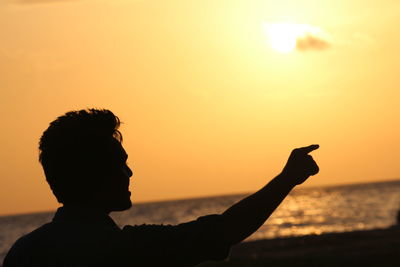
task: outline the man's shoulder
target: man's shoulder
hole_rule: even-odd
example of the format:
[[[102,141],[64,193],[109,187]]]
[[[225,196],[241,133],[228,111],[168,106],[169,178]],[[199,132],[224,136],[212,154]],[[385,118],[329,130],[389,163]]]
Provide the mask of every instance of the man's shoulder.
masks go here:
[[[12,249],[22,249],[38,245],[43,239],[47,238],[52,235],[52,229],[53,231],[52,223],[47,223],[29,233],[24,235],[17,240],[12,247]]]
[[[8,264],[17,260],[21,260],[21,255],[26,255],[30,253],[34,253],[34,251],[40,249],[40,245],[45,238],[51,235],[51,231],[52,227],[51,223],[47,223],[29,233],[24,235],[18,239],[16,241],[10,249],[6,256],[4,263],[4,267],[8,266]],[[11,263],[10,266],[14,266]]]

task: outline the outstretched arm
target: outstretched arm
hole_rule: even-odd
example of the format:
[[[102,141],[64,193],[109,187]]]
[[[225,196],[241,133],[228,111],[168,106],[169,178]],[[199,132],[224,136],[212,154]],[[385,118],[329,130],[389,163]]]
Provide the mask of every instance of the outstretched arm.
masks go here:
[[[319,170],[317,165],[309,153],[319,147],[318,145],[311,145],[311,146],[294,149],[291,154],[286,165],[281,173],[260,190],[235,204],[229,208],[222,214],[225,224],[224,234],[231,244],[235,244],[240,242],[256,231],[270,216],[283,200],[295,186],[304,182],[309,176],[317,174]]]

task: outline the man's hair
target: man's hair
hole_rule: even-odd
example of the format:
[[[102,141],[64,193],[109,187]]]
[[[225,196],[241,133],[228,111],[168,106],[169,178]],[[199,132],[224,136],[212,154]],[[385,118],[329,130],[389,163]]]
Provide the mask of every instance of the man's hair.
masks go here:
[[[90,109],[86,110],[71,111],[53,121],[40,139],[39,146],[39,160],[43,167],[47,181],[59,203],[73,202],[80,203],[90,198],[91,189],[99,182],[94,179],[100,179],[110,159],[110,148],[114,140],[122,143],[122,136],[118,129],[120,125],[120,119],[109,110],[103,109]]]

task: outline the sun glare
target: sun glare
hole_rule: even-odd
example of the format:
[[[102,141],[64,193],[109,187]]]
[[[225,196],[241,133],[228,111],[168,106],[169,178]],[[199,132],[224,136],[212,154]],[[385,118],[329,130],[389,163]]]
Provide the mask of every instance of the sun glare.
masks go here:
[[[268,38],[268,42],[273,49],[281,53],[287,53],[291,52],[296,49],[297,39],[302,36],[306,35],[306,34],[315,31],[312,27],[306,24],[300,24],[288,22],[282,23],[263,23],[263,28]]]

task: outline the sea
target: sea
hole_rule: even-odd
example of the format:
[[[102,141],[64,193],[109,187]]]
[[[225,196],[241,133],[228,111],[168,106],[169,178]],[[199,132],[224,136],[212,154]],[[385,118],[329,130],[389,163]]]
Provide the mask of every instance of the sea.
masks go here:
[[[303,188],[299,187],[292,191],[262,227],[245,241],[314,234],[319,235],[324,233],[341,232],[391,227],[396,224],[396,217],[400,207],[400,180],[384,182],[324,187]],[[111,214],[112,218],[121,226],[127,225],[154,224],[177,224],[195,219],[203,215],[220,213],[249,194],[238,194],[236,195],[229,195],[158,202],[139,203],[134,205],[130,210]],[[40,213],[24,214],[0,217],[0,267],[7,252],[16,239],[42,225],[52,219],[54,211]]]

